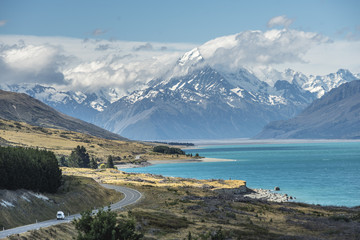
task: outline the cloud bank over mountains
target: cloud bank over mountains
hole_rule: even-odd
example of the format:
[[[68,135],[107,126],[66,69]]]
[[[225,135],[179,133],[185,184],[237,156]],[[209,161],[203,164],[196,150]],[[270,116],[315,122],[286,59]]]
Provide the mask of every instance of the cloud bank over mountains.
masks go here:
[[[48,84],[54,85],[60,88],[69,89],[87,89],[92,90],[101,87],[111,87],[116,88],[124,93],[143,84],[164,72],[167,67],[175,62],[181,54],[196,46],[191,44],[155,43],[129,42],[99,40],[88,40],[64,38],[25,36],[2,36],[0,42],[0,68],[2,73],[0,77],[0,83],[31,83],[29,82]]]
[[[122,95],[142,87],[149,81],[165,74],[167,70],[173,67],[181,56],[192,49],[197,48],[205,63],[215,68],[220,68],[225,71],[233,71],[241,67],[247,67],[255,72],[263,69],[272,68],[282,71],[288,67],[306,74],[322,75],[333,72],[340,68],[346,68],[355,73],[360,73],[360,41],[333,41],[327,37],[317,33],[295,30],[289,28],[293,21],[285,16],[278,16],[268,21],[268,27],[279,27],[283,29],[270,29],[266,31],[246,31],[236,34],[217,38],[209,41],[200,46],[195,44],[179,43],[132,42],[86,39],[88,40],[56,37],[14,36],[0,36],[0,83],[12,83],[33,82],[52,85],[65,89],[93,91],[101,87],[110,87],[115,89]]]
[[[319,34],[294,30],[283,29],[279,30],[274,29],[265,32],[259,31],[248,31],[230,36],[221,37],[210,41],[198,48],[202,56],[213,66],[217,66],[233,71],[244,66],[254,68],[261,66],[272,66],[280,64],[304,63],[307,61],[304,57],[308,50],[321,44],[326,44],[330,42],[329,39]]]
[[[62,73],[60,68],[64,65],[67,60],[65,56],[61,55],[58,48],[47,44],[38,45],[26,44],[20,41],[18,44],[12,45],[6,45],[4,44],[0,45],[0,58],[1,82],[6,83],[36,82],[40,83],[57,84],[62,85],[67,84]]]

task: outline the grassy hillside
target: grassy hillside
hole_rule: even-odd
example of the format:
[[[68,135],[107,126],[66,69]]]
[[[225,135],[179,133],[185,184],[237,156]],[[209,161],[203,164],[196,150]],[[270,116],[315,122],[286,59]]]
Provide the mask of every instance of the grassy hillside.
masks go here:
[[[122,162],[133,162],[138,154],[142,157],[136,161],[157,160],[165,160],[188,159],[185,155],[172,155],[156,153],[152,152],[153,146],[156,144],[131,141],[112,140],[96,137],[81,133],[56,129],[33,126],[26,123],[1,119],[0,117],[0,145],[5,145],[39,148],[52,151],[57,155],[62,155],[69,156],[72,150],[78,145],[84,146],[89,154],[91,156],[105,160],[107,159],[108,155],[118,156],[122,158]]]
[[[14,191],[4,190],[0,190],[0,198],[2,203],[9,203],[7,206],[3,205],[0,206],[0,228],[5,227],[5,229],[12,228],[17,226],[29,224],[49,219],[54,219],[56,216],[56,212],[60,210],[66,214],[73,214],[96,207],[107,206],[112,202],[119,201],[123,194],[101,187],[94,179],[75,176],[64,176],[62,185],[55,194],[38,194],[25,190],[18,190]]]
[[[121,171],[105,169],[103,170],[95,170],[83,168],[69,168],[63,167],[62,170],[63,174],[73,176],[80,176],[84,177],[95,178],[103,183],[118,185],[125,185],[130,184],[134,186],[140,186],[147,185],[153,187],[180,187],[185,186],[201,188],[208,188],[213,190],[226,189],[230,189],[239,188],[243,186],[246,186],[246,182],[241,180],[209,180],[187,179],[176,177],[165,177],[157,175],[150,174],[132,173],[128,173]]]
[[[46,149],[52,151],[57,155],[64,155],[68,156],[77,145],[81,145],[85,147],[90,156],[93,156],[105,159],[109,155],[131,158],[138,154],[143,154],[149,151],[151,151],[152,147],[138,142],[114,140],[105,139],[81,133],[56,129],[33,126],[26,123],[0,119],[0,144],[5,145],[39,148]]]

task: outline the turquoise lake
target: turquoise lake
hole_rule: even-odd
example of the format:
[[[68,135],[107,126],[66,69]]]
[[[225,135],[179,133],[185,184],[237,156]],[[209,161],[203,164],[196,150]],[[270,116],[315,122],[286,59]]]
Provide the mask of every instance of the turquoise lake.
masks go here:
[[[351,207],[360,205],[360,142],[332,142],[328,143],[302,143],[280,144],[253,144],[210,146],[186,151],[193,154],[198,153],[202,156],[210,158],[232,159],[236,161],[224,162],[207,162],[191,163],[159,164],[142,168],[122,169],[127,172],[135,172],[159,174],[166,176],[171,176],[202,179],[236,179],[245,180],[250,188],[272,189],[276,186],[280,186],[281,192],[296,197],[296,201],[314,204],[345,206]]]

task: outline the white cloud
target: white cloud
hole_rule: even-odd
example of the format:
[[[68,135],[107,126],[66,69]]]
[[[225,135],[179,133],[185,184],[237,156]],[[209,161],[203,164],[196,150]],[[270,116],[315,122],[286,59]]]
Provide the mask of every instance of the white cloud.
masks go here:
[[[337,41],[331,42],[328,38],[317,33],[307,32],[289,29],[273,29],[268,31],[246,31],[238,34],[217,38],[199,46],[193,44],[171,43],[110,41],[89,39],[85,42],[81,39],[54,37],[17,36],[1,36],[0,45],[0,83],[15,83],[26,82],[47,83],[64,89],[81,90],[96,90],[102,87],[108,87],[115,88],[120,94],[124,94],[142,86],[148,81],[161,76],[171,68],[184,53],[196,47],[204,58],[204,62],[218,69],[229,71],[234,71],[242,67],[246,67],[250,69],[273,67],[281,71],[287,67],[307,74],[322,75],[337,71],[340,68],[346,68],[355,73],[360,73],[360,41]]]
[[[90,39],[86,41],[79,39],[47,37],[21,36],[2,36],[0,43],[3,47],[0,50],[0,70],[2,74],[0,77],[0,83],[8,83],[31,82],[55,84],[63,89],[90,90],[95,90],[101,87],[110,87],[115,88],[122,94],[142,86],[148,81],[159,76],[167,70],[182,54],[195,46],[191,44],[173,43],[154,43],[96,40]],[[58,74],[57,79],[49,73]]]
[[[58,48],[46,45],[37,46],[31,45],[14,45],[10,46],[2,45],[0,47],[0,68],[2,73],[0,77],[0,81],[8,83],[31,82],[35,80],[40,83],[51,83],[64,84],[64,78],[59,69],[65,59],[60,53]]]
[[[73,87],[78,88],[97,89],[101,87],[112,87],[118,89],[118,93],[123,94],[141,87],[147,82],[157,77],[159,77],[174,64],[179,55],[178,53],[169,54],[155,57],[141,59],[136,55],[126,55],[124,56],[110,55],[105,59],[86,62],[82,63],[71,68],[65,69],[64,74],[66,79],[71,79],[71,83]]]
[[[33,71],[36,73],[40,72],[42,69],[46,68],[53,62],[53,58],[57,55],[57,49],[53,47],[43,46],[38,46],[28,45],[20,48],[13,48],[3,52],[2,55],[4,62],[11,68],[21,71]]]
[[[145,51],[149,50],[153,50],[153,47],[151,43],[148,43],[135,47],[134,48],[135,51],[139,51],[143,50]]]
[[[281,30],[270,30],[265,32],[259,31],[247,31],[237,34],[223,37],[212,40],[199,47],[200,52],[208,64],[216,68],[228,71],[233,71],[242,67],[255,67],[282,64],[304,63],[309,61],[303,57],[308,50],[317,45],[329,42],[328,38],[316,33],[285,29]]]
[[[310,47],[303,57],[306,62],[300,62],[292,64],[291,67],[297,71],[300,71],[308,75],[325,75],[330,73],[335,72],[340,68],[347,69],[354,73],[360,73],[360,41],[349,41],[344,40],[338,41],[329,42]],[[283,69],[288,66],[282,64],[278,66],[278,68]]]
[[[268,21],[267,25],[269,28],[276,27],[276,26],[288,28],[293,22],[295,20],[287,18],[285,15],[281,15],[283,16],[278,16],[273,18]]]
[[[110,45],[108,44],[100,44],[94,49],[97,51],[105,51],[109,49],[110,47]]]

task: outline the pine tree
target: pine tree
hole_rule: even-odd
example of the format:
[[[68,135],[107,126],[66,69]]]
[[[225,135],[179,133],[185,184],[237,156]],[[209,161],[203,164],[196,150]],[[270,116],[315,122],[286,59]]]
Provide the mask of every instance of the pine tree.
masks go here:
[[[65,157],[66,156],[61,156],[59,160],[59,165],[62,167],[68,167],[68,162]]]
[[[80,147],[79,144],[71,153],[71,154],[68,160],[68,163],[70,167],[85,168],[89,168],[90,166],[90,159],[89,155],[86,151],[85,147],[83,146]]]
[[[114,168],[115,167],[113,161],[113,157],[110,155],[109,154],[107,161],[106,167],[109,168]]]
[[[93,156],[90,161],[90,168],[95,169],[97,169],[98,166],[96,161]]]

